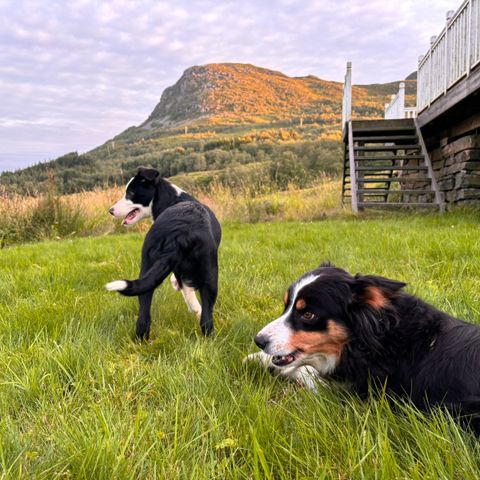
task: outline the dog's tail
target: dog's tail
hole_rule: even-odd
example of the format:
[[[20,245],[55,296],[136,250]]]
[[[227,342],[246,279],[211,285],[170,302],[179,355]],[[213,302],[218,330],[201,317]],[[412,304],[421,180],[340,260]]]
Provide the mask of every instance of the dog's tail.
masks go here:
[[[108,291],[116,291],[125,296],[138,296],[148,292],[154,289],[161,284],[171,271],[170,267],[163,261],[156,261],[147,272],[138,279],[134,280],[118,280],[110,282],[104,286]]]

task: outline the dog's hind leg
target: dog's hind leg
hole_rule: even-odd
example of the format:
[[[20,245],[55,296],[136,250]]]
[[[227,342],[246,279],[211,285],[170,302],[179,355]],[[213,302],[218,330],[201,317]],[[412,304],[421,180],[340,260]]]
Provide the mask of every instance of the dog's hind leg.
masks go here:
[[[184,300],[187,305],[190,312],[194,313],[199,320],[201,318],[202,308],[197,298],[195,293],[195,289],[184,284],[181,289]]]
[[[150,313],[153,294],[155,290],[152,290],[139,296],[139,313],[136,325],[136,335],[139,339],[144,340],[148,340],[150,331],[151,319],[151,315]]]
[[[200,288],[201,304],[200,326],[202,331],[203,335],[207,336],[211,334],[213,330],[213,310],[217,295],[217,290],[216,286],[206,284]]]
[[[170,280],[172,287],[173,288],[177,291],[180,291],[181,289],[181,288],[177,279],[175,275],[175,274],[172,273]]]
[[[148,340],[150,332],[151,318],[151,305],[154,292],[154,288],[138,296],[139,302],[139,312],[136,327],[136,337],[142,340]],[[152,269],[152,265],[147,258],[143,258],[140,273],[140,278],[143,278]],[[161,271],[165,272],[166,268]]]
[[[181,291],[184,300],[188,307],[189,311],[193,313],[200,319],[201,313],[201,306],[197,298],[195,293],[195,289],[184,284],[183,283],[181,287],[175,275],[176,274],[171,274],[170,280],[172,287],[177,291]]]

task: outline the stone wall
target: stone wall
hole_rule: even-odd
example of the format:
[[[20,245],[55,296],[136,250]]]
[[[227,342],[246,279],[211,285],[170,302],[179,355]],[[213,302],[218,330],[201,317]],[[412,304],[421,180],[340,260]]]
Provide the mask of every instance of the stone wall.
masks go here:
[[[429,154],[436,180],[447,208],[450,205],[464,203],[480,204],[480,134],[470,133],[455,139],[445,139],[429,149]],[[434,202],[434,195],[430,188],[431,182],[422,182],[416,179],[426,177],[426,172],[405,172],[404,176],[413,182],[402,182],[401,190],[421,189],[423,193],[405,193],[402,198],[407,202]],[[403,163],[408,166],[418,166],[420,161],[411,159]]]
[[[454,140],[445,140],[444,144],[429,152],[432,165],[437,182],[446,204],[461,203],[476,203],[480,202],[480,134],[476,133],[471,133]]]

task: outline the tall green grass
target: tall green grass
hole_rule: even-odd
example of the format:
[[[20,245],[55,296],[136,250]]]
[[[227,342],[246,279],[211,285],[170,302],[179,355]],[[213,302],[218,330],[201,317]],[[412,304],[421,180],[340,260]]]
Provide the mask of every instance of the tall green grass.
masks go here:
[[[242,365],[242,357],[255,350],[251,339],[260,328],[281,312],[283,292],[294,278],[327,258],[352,272],[374,273],[406,281],[408,290],[454,315],[471,322],[480,322],[480,278],[477,260],[480,254],[480,221],[475,214],[449,214],[443,215],[398,215],[379,219],[348,218],[311,223],[285,222],[252,225],[226,224],[220,254],[220,291],[215,313],[216,331],[211,339],[201,338],[196,319],[189,314],[180,296],[166,283],[155,294],[151,342],[138,343],[132,339],[137,308],[136,300],[109,293],[102,288],[107,281],[137,276],[142,234],[66,240],[14,247],[0,251],[0,470],[2,478],[149,479],[427,479],[476,479],[480,470],[480,442],[441,411],[427,417],[404,403],[393,408],[383,397],[362,402],[342,386],[320,387],[317,395],[270,375],[255,365]]]

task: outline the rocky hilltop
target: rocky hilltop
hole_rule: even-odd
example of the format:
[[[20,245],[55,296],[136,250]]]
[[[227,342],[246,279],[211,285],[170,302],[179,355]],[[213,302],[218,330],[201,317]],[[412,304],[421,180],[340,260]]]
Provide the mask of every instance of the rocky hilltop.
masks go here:
[[[343,89],[342,83],[323,80],[312,75],[305,77],[290,77],[280,72],[258,67],[250,64],[225,63],[191,67],[186,70],[178,81],[172,86],[165,89],[158,104],[142,127],[146,129],[172,127],[204,119],[229,120],[236,123],[253,121],[257,122],[261,119],[286,119],[294,117],[324,114],[332,120],[340,114]],[[393,92],[396,84],[386,84],[380,87],[375,85],[354,87],[357,103],[356,107],[370,110],[370,115],[380,115],[385,101],[385,91]],[[416,82],[406,82],[411,85]]]

